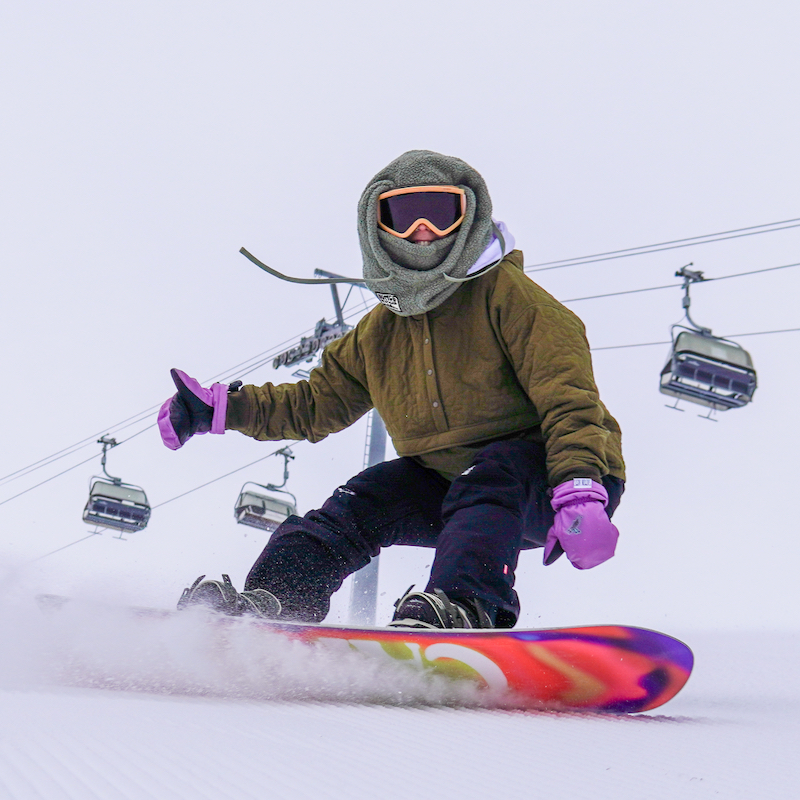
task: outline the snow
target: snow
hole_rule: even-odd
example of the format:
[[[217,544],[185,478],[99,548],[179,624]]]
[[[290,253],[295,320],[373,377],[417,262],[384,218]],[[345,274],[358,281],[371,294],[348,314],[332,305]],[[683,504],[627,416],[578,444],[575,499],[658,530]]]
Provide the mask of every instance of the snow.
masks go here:
[[[683,634],[696,653],[696,672],[679,696],[655,712],[629,716],[535,712],[483,707],[475,688],[353,655],[343,656],[272,638],[245,625],[232,637],[224,654],[210,648],[209,626],[201,613],[162,620],[135,618],[117,608],[79,601],[55,613],[44,613],[31,602],[3,603],[0,632],[6,645],[0,676],[0,797],[15,800],[284,797],[299,798],[405,798],[411,795],[480,798],[497,795],[539,798],[792,798],[800,772],[796,758],[800,697],[793,677],[800,653],[800,634],[793,632],[698,632]]]

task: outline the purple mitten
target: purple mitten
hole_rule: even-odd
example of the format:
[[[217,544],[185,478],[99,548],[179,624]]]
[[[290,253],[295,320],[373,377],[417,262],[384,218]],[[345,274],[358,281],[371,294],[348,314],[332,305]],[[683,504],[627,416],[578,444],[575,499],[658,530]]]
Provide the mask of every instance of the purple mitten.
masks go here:
[[[587,478],[576,478],[561,484],[554,489],[551,504],[556,513],[553,526],[549,529],[544,552],[544,565],[550,565],[564,552],[577,569],[588,569],[596,566],[611,558],[614,554],[619,534],[617,529],[611,522],[605,510],[608,500],[607,492],[602,485]]]
[[[209,388],[204,388],[195,380],[180,370],[172,369],[171,375],[179,392],[163,404],[158,415],[158,426],[163,442],[168,448],[176,450],[183,446],[192,435],[205,433],[224,434],[225,428],[228,387],[217,382]]]

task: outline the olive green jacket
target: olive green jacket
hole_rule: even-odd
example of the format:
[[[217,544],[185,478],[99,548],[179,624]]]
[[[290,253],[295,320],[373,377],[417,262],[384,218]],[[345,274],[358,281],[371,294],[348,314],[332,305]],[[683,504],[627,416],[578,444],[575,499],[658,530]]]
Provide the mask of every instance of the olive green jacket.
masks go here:
[[[420,316],[401,317],[379,304],[351,331],[325,348],[320,366],[296,384],[246,386],[229,397],[226,427],[261,440],[306,439],[314,443],[351,425],[374,406],[383,419],[399,456],[417,456],[425,464],[425,455],[504,438],[537,438],[545,443],[549,483],[554,486],[573,477],[591,477],[598,481],[607,474],[625,480],[619,427],[599,399],[583,324],[578,318],[524,274],[522,253],[515,249],[497,268],[466,284],[438,307]]]

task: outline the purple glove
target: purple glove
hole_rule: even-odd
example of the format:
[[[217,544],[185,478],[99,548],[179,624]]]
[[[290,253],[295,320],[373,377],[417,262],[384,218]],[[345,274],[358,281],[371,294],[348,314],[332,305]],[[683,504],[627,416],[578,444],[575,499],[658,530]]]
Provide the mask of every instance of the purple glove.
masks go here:
[[[163,404],[158,415],[158,425],[162,440],[168,448],[176,450],[183,446],[192,435],[208,433],[221,434],[225,433],[228,387],[217,382],[209,388],[204,388],[195,380],[180,370],[172,369],[171,375],[179,392]]]
[[[614,554],[619,534],[617,529],[611,522],[605,511],[608,500],[607,492],[602,485],[587,478],[576,478],[561,484],[554,489],[551,504],[556,513],[553,526],[549,529],[544,552],[544,564],[548,565],[554,562],[563,552],[571,562],[577,569],[588,569],[596,566],[611,558]]]

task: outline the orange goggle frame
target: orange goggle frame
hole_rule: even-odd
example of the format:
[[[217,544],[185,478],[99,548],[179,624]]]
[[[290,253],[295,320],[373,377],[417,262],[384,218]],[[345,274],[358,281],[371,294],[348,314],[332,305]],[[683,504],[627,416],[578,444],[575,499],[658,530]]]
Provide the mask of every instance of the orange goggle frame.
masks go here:
[[[409,187],[387,191],[378,196],[378,224],[380,228],[400,238],[408,238],[422,223],[439,236],[445,236],[457,228],[463,221],[466,210],[466,195],[463,189],[457,186],[436,185]],[[454,201],[444,197],[438,198],[437,194],[455,195],[458,199]]]

